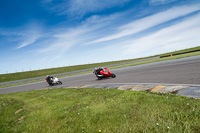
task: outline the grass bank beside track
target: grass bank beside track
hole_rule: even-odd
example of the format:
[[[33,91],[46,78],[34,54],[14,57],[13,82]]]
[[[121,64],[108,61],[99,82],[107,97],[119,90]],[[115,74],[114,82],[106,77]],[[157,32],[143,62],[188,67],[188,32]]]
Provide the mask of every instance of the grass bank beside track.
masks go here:
[[[117,64],[134,61],[150,58],[161,56],[163,56],[180,53],[186,53],[184,54],[178,55],[170,57],[161,58],[159,59],[155,59],[147,61],[138,62],[129,64],[122,65],[111,67],[108,68],[112,69],[122,67],[124,67],[134,65],[138,65],[148,63],[161,61],[168,60],[172,59],[181,58],[198,55],[200,55],[200,51],[197,52],[187,53],[184,52],[188,52],[196,50],[200,50],[200,47],[194,47],[196,48],[192,48],[178,51],[174,52],[157,55],[149,57],[134,59],[129,60],[125,60],[109,62],[99,63],[82,65],[72,66],[56,68],[40,70],[35,71],[21,72],[17,73],[7,74],[0,75],[0,83],[5,82],[13,81],[23,79],[25,79],[37,77],[48,75],[53,75],[61,73],[71,72],[73,71],[82,70],[90,68],[92,68],[100,66],[105,66]],[[73,74],[71,75],[75,75],[77,74]],[[13,85],[9,85],[7,86],[11,86]],[[2,87],[2,86],[0,87],[1,89]]]
[[[110,67],[108,68],[113,69],[118,68],[131,66],[145,64],[156,62],[170,60],[182,58],[187,57],[195,56],[196,55],[200,55],[200,51],[199,51],[197,52],[196,52],[184,54],[179,55],[175,56],[171,56],[163,58],[154,59],[140,62],[132,63],[118,66]]]
[[[160,56],[161,58],[166,57],[173,55],[179,55],[189,53],[196,52],[200,51],[200,46],[196,47],[187,49],[180,50],[168,53],[162,54]]]
[[[80,132],[97,133],[100,129],[102,133],[112,133],[121,132],[125,133],[134,132],[194,132],[200,132],[200,125],[199,121],[200,117],[200,103],[199,99],[193,99],[181,96],[171,95],[173,94],[167,94],[144,92],[126,91],[111,89],[96,89],[92,88],[84,89],[77,89],[70,88],[66,89],[52,89],[38,90],[26,92],[5,94],[0,95],[0,133],[15,132]]]
[[[87,69],[92,68],[99,66],[106,66],[110,65],[119,64],[121,63],[133,61],[140,60],[148,58],[156,57],[155,56],[151,56],[151,57],[142,58],[127,60],[116,61],[110,62],[99,63],[91,64],[82,65],[72,66],[63,67],[47,69],[33,71],[21,72],[8,74],[4,74],[0,75],[0,83],[3,82],[7,82],[17,80],[31,78],[44,76],[49,75],[53,75],[63,73],[70,72],[74,71]]]

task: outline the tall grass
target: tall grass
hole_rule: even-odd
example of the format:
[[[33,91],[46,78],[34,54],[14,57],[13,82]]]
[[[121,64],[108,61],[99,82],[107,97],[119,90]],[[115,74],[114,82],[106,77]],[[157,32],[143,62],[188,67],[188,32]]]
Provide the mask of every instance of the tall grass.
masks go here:
[[[19,93],[6,94],[0,95],[0,132],[4,133],[11,132],[62,132],[72,133],[77,132],[94,133],[99,131],[107,133],[112,133],[121,132],[125,133],[134,132],[195,132],[200,132],[200,125],[199,121],[200,117],[200,101],[197,99],[192,99],[169,94],[165,94],[145,92],[124,91],[113,89],[95,89],[91,88],[89,89],[53,89],[41,90]]]

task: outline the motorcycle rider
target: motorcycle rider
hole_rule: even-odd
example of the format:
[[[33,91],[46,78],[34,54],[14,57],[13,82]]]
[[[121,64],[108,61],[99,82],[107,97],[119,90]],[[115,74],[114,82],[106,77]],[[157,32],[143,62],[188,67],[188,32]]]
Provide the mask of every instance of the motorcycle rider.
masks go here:
[[[99,67],[94,69],[94,73],[98,74],[99,76],[100,72],[100,68]]]
[[[51,76],[47,75],[46,81],[49,83],[51,83],[53,79],[53,76]]]
[[[104,75],[104,68],[103,67],[99,67],[94,69],[94,73],[98,75]]]
[[[99,74],[102,75],[104,74],[104,72],[103,68],[100,68],[100,70]]]

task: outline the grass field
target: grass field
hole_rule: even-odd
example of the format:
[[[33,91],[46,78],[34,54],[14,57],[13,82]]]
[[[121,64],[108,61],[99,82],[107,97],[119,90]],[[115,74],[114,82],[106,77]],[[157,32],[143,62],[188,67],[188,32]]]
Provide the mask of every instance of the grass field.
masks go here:
[[[188,51],[199,50],[200,48],[200,47],[196,47],[194,48],[193,48],[177,51],[169,53],[161,54],[162,55],[157,55],[149,57],[134,59],[129,60],[125,60],[109,62],[100,63],[90,64],[82,65],[72,66],[56,68],[40,70],[35,71],[21,72],[17,73],[7,74],[0,75],[0,83],[2,82],[6,82],[23,79],[38,77],[42,76],[51,75],[62,73],[70,72],[80,70],[97,67],[100,66],[105,66],[122,63],[127,62],[129,62],[143,59],[155,57],[160,56],[168,55],[176,53],[186,52]],[[195,52],[193,53],[189,53],[190,56],[195,55],[196,55],[200,54],[200,52]],[[177,56],[181,57],[187,57],[188,54],[183,54],[185,55],[177,55]],[[142,62],[138,62],[140,63],[135,63],[138,64],[145,64]],[[159,58],[158,60],[154,60],[154,62],[156,61],[160,61]],[[167,56],[167,59],[171,59],[173,58],[168,58]],[[161,59],[161,61],[163,60],[167,60],[165,59]],[[148,61],[145,61],[145,63],[148,63]],[[175,59],[177,57],[175,56],[174,56]],[[123,67],[121,66],[116,66],[119,67]],[[133,65],[135,64],[130,64]],[[117,67],[112,67],[115,68]],[[129,63],[128,65],[130,65]]]
[[[187,132],[196,133],[200,132],[200,125],[199,121],[200,117],[200,99],[192,99],[169,94],[143,92],[125,91],[113,89],[96,89],[92,88],[88,89],[72,89],[53,89],[39,90],[19,93],[1,94],[0,97],[0,133],[16,132],[23,133],[21,132],[31,133],[40,132],[79,133],[96,133],[100,132],[107,133],[115,133],[146,132],[169,132],[173,133],[178,132]]]

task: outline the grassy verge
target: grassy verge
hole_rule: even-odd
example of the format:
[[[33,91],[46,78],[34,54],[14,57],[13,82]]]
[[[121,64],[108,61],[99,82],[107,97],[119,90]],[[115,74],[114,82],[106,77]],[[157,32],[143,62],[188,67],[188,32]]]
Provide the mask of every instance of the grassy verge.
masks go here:
[[[144,92],[124,91],[113,89],[95,89],[92,88],[88,89],[53,89],[39,90],[19,93],[1,94],[0,97],[0,133],[15,132],[77,132],[96,133],[100,131],[106,133],[112,133],[121,132],[125,133],[134,132],[200,132],[200,125],[199,121],[200,117],[200,103],[199,99],[192,99],[169,94],[165,94]]]

